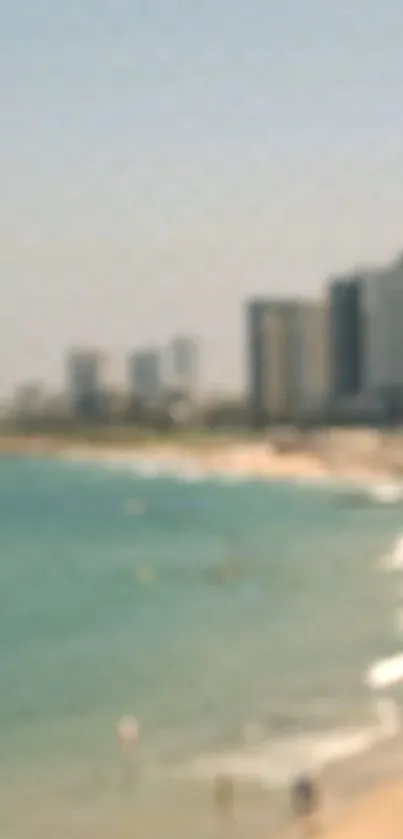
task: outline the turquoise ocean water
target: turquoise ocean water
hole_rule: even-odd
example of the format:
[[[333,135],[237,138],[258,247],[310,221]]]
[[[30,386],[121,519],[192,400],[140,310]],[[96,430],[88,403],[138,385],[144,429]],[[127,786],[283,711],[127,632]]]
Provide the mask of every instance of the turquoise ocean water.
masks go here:
[[[5,458],[0,466],[0,836],[9,839],[130,836],[181,839],[214,835],[209,819],[209,783],[217,770],[230,770],[250,796],[245,798],[245,819],[259,808],[260,825],[267,833],[276,798],[267,815],[261,802],[281,789],[305,761],[324,766],[365,749],[365,738],[377,730],[376,705],[363,679],[368,666],[400,649],[395,621],[396,595],[391,575],[382,572],[379,559],[402,529],[402,510],[358,507],[345,502],[333,486],[203,480],[196,475],[164,476],[138,474],[135,469],[96,463],[29,461]],[[137,716],[141,734],[131,777],[116,740],[116,724],[125,713]],[[259,807],[251,806],[256,786]]]

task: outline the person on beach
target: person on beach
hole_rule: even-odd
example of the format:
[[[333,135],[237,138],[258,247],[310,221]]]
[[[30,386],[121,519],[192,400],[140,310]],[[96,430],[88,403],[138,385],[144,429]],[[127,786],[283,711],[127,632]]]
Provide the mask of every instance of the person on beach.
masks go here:
[[[306,837],[312,836],[317,833],[319,828],[318,821],[318,814],[320,799],[318,785],[314,778],[308,774],[304,773],[295,778],[291,788],[291,805],[293,817],[301,827],[301,836]]]
[[[116,727],[117,740],[121,757],[121,784],[123,792],[130,792],[133,788],[138,774],[137,755],[137,748],[139,737],[139,726],[137,720],[131,716],[125,716],[120,719]]]
[[[234,797],[235,793],[233,780],[230,775],[224,774],[220,774],[215,778],[213,794],[215,810],[222,827],[225,829],[230,829],[234,821]]]

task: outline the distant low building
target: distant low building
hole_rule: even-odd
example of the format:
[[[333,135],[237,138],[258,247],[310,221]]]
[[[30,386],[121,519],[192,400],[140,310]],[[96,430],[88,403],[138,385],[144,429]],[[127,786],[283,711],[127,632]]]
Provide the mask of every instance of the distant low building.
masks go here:
[[[43,411],[46,401],[46,393],[44,387],[40,383],[30,382],[19,386],[15,392],[13,402],[13,410],[15,414],[22,418],[37,417]]]
[[[203,402],[200,412],[200,417],[201,423],[209,428],[226,429],[231,430],[244,429],[247,424],[248,417],[245,399],[237,395],[225,395],[215,394]]]

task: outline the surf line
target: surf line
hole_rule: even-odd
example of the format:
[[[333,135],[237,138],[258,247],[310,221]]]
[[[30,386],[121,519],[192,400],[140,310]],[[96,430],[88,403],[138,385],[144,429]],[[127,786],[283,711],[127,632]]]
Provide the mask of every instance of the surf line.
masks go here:
[[[366,681],[367,685],[374,690],[384,689],[398,683],[403,680],[403,652],[399,654],[383,659],[375,663],[369,670],[367,674]]]
[[[384,569],[390,571],[399,571],[403,570],[403,535],[401,534],[396,540],[393,545],[390,551],[382,560],[381,564]]]
[[[399,706],[393,698],[379,698],[379,693],[403,681],[403,653],[396,654],[377,661],[369,668],[366,674],[365,683],[378,697],[376,704],[376,708],[380,724],[380,729],[385,737],[394,737],[401,728],[401,716]],[[382,563],[383,567],[390,571],[403,571],[403,534],[400,534],[393,544],[390,552]],[[397,614],[396,623],[399,631],[403,631],[403,609],[399,609]]]
[[[367,672],[365,681],[368,687],[378,695],[376,702],[376,711],[379,722],[378,736],[376,740],[392,739],[397,735],[401,727],[401,717],[399,707],[395,700],[389,697],[379,697],[379,692],[403,680],[403,652],[399,654],[377,661]]]

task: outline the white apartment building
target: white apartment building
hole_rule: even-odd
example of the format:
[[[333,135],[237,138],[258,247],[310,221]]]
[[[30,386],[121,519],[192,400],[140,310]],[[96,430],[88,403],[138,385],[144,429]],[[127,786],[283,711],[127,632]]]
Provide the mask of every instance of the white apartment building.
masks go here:
[[[328,307],[325,303],[314,301],[300,307],[298,318],[298,339],[297,352],[298,376],[297,409],[299,414],[322,412],[327,403],[329,396],[329,312]]]
[[[326,401],[328,388],[328,363],[327,318],[325,308],[321,302],[286,300],[254,300],[248,307],[249,404],[252,423],[258,426],[270,422],[292,422],[297,420],[306,412],[320,411]]]

